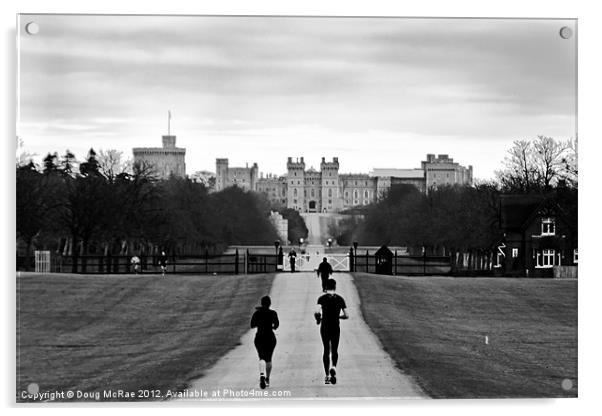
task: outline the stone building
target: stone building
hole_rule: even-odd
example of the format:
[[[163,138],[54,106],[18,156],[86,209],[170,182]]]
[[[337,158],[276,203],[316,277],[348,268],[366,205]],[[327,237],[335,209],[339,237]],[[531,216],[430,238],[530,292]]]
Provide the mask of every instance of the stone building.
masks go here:
[[[403,184],[411,184],[426,193],[430,189],[439,185],[472,184],[472,165],[465,169],[446,155],[435,156],[429,153],[426,161],[421,162],[421,168],[413,169],[375,169],[369,173],[339,173],[339,160],[335,156],[331,162],[322,157],[319,171],[311,167],[306,170],[306,164],[303,157],[294,159],[290,156],[287,161],[287,174],[282,176],[272,175],[257,177],[257,163],[251,168],[229,168],[227,159],[216,159],[216,190],[218,191],[229,186],[238,186],[244,189],[263,193],[274,207],[290,208],[303,212],[335,212],[372,203],[383,197],[392,186]]]
[[[186,172],[185,157],[186,149],[176,147],[176,135],[162,136],[162,147],[158,148],[149,147],[137,148],[133,148],[134,163],[141,162],[149,164],[153,167],[155,175],[160,179],[167,179],[172,175],[180,177],[186,177]]]
[[[435,188],[440,185],[468,184],[472,184],[473,178],[473,172],[472,165],[469,165],[468,168],[462,166],[455,162],[445,154],[440,154],[436,158],[434,154],[427,154],[427,160],[420,163],[425,176],[426,193],[430,188]]]
[[[257,191],[256,187],[258,176],[258,166],[255,162],[252,167],[247,166],[245,167],[230,167],[229,162],[227,158],[221,158],[216,160],[216,177],[215,190],[218,191],[222,190],[230,186],[237,186],[245,190]]]

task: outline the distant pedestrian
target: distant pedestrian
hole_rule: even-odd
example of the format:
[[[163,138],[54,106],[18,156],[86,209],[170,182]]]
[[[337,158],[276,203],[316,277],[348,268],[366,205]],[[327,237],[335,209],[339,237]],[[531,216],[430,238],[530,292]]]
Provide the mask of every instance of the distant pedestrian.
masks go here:
[[[297,255],[295,249],[294,251],[294,247],[288,254],[291,271],[291,272],[295,272],[295,267],[296,259]]]
[[[134,255],[131,259],[131,265],[133,270],[135,274],[139,274],[140,272],[140,258],[136,255]]]
[[[317,300],[318,308],[314,314],[317,324],[320,325],[320,334],[323,345],[323,363],[325,374],[325,384],[336,384],[337,380],[336,374],[336,368],[338,361],[338,348],[340,337],[340,323],[339,319],[348,319],[345,302],[343,298],[335,293],[336,289],[336,281],[333,279],[329,279],[326,285],[327,291]],[[332,367],[330,364],[332,357]]]
[[[277,312],[271,309],[271,300],[269,296],[264,296],[261,300],[261,306],[256,308],[251,320],[251,328],[257,328],[257,330],[254,342],[259,358],[260,388],[264,389],[270,385],[270,376],[272,368],[272,357],[277,341],[273,331],[279,327],[279,322]]]
[[[162,272],[162,276],[165,277],[165,275],[167,267],[167,257],[164,251],[162,251],[160,256],[159,257],[159,264],[161,268]]]
[[[332,274],[333,272],[333,268],[328,262],[326,257],[324,257],[317,270],[317,273],[318,277],[321,277],[322,283],[322,288],[323,292],[326,292],[326,284],[329,278]]]

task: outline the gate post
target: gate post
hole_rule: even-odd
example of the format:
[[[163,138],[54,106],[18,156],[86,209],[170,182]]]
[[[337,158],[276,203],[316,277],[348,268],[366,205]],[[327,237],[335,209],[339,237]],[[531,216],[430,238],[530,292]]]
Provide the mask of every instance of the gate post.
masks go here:
[[[349,258],[350,273],[355,271],[355,259],[353,253],[353,248],[350,247],[348,256]]]

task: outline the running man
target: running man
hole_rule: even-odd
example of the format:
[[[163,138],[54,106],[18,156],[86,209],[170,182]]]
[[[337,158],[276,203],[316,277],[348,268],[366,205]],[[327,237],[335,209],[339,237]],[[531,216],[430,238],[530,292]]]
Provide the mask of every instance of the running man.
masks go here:
[[[323,345],[323,362],[325,374],[325,384],[336,384],[337,380],[336,375],[336,368],[338,360],[338,347],[340,336],[340,332],[339,319],[348,319],[345,302],[343,298],[335,293],[336,289],[336,281],[333,279],[329,279],[326,284],[326,293],[317,300],[318,308],[314,314],[317,325],[321,324],[320,333]],[[332,358],[332,366],[330,366],[330,358]]]
[[[261,306],[256,308],[251,320],[251,328],[257,328],[254,344],[257,350],[259,360],[260,382],[260,388],[264,389],[269,386],[272,367],[272,357],[276,344],[276,338],[273,331],[279,327],[279,322],[277,312],[271,309],[271,300],[269,296],[264,296],[261,300]]]
[[[165,275],[167,267],[167,257],[164,251],[162,251],[160,256],[159,259],[159,264],[161,268],[162,272],[162,276],[165,277]]]
[[[317,270],[318,277],[321,277],[322,283],[322,288],[323,292],[326,292],[326,284],[329,279],[330,275],[332,275],[333,271],[332,267],[328,262],[326,257],[324,257]]]

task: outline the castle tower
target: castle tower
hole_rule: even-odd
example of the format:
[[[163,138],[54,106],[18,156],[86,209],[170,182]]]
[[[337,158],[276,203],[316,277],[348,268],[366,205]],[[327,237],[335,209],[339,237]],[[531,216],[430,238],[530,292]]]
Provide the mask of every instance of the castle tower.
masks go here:
[[[287,207],[295,209],[300,211],[304,211],[305,203],[305,197],[304,193],[305,189],[305,165],[303,157],[294,161],[293,161],[292,157],[288,157],[287,168],[288,175],[287,176],[288,187],[287,196]]]
[[[320,166],[322,187],[322,201],[321,206],[323,212],[333,212],[339,208],[340,195],[339,194],[339,166],[338,157],[334,157],[332,162],[327,162],[323,156]]]
[[[215,190],[220,191],[224,189],[228,186],[228,166],[229,162],[227,158],[217,158],[216,161],[216,175]]]

